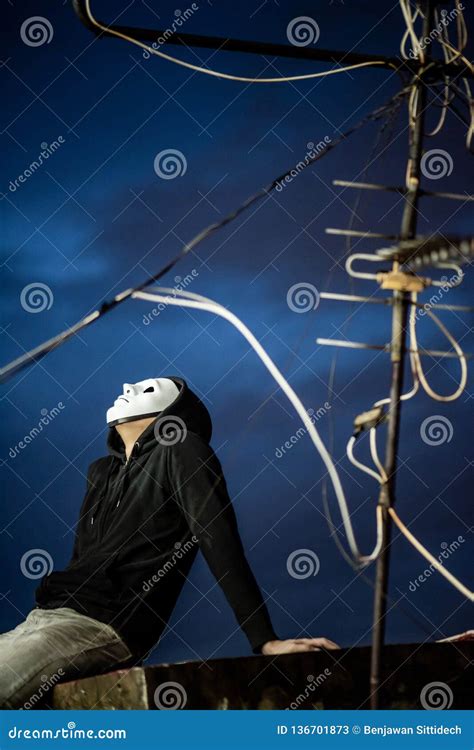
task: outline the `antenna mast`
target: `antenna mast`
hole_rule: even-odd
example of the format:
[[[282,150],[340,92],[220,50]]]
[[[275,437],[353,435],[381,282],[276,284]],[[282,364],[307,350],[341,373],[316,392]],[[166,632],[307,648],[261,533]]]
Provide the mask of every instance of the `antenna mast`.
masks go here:
[[[371,698],[371,708],[375,709],[379,708],[380,698],[379,693],[382,649],[385,633],[391,534],[391,519],[387,510],[395,504],[395,485],[399,443],[401,404],[400,398],[403,392],[404,370],[406,359],[407,315],[409,303],[409,295],[406,291],[394,290],[392,311],[391,362],[391,381],[385,461],[386,482],[381,485],[379,503],[382,509],[382,547],[376,562],[376,569],[372,637],[371,674],[370,678]],[[426,48],[425,62],[420,62],[417,79],[413,85],[416,89],[414,118],[409,121],[409,151],[407,169],[407,187],[400,234],[400,240],[412,239],[416,236],[417,220],[417,210],[420,194],[421,159],[423,150],[423,136],[427,95],[424,76],[430,57]],[[428,38],[433,25],[434,7],[433,0],[425,0],[424,6],[423,37]],[[398,269],[398,261],[394,260],[392,268],[395,273]]]

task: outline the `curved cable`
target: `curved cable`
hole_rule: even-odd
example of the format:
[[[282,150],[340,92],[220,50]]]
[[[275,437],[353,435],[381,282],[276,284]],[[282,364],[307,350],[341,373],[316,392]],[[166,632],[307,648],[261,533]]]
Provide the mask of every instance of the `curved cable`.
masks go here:
[[[274,83],[307,80],[345,72],[359,68],[381,65],[386,66],[387,64],[394,69],[398,70],[394,63],[388,63],[384,60],[358,63],[349,66],[341,67],[322,72],[294,76],[267,78],[256,78],[234,75],[192,64],[181,59],[173,57],[123,33],[106,26],[99,22],[92,14],[90,7],[90,0],[85,0],[85,8],[88,20],[95,28],[140,47],[148,52],[168,61],[197,72],[223,79],[248,83]]]
[[[413,355],[418,377],[423,388],[428,395],[433,399],[440,402],[450,402],[458,399],[463,392],[467,382],[467,359],[460,345],[436,315],[430,310],[426,310],[427,315],[432,319],[451,344],[458,355],[461,369],[461,376],[458,387],[452,394],[446,395],[439,394],[432,389],[428,382],[424,373],[422,364],[418,349],[418,345],[416,331],[416,316],[410,316],[410,337],[413,344]],[[412,292],[412,301],[416,302],[417,298],[417,294]]]
[[[159,287],[146,292],[142,291],[133,293],[132,298],[191,308],[205,311],[218,315],[231,323],[248,342],[288,399],[303,423],[328,472],[338,501],[342,519],[349,546],[354,557],[360,565],[366,565],[370,557],[361,554],[357,544],[344,491],[335,465],[324,443],[301,401],[286,379],[254,335],[238,317],[222,305],[213,300],[191,292]]]
[[[425,134],[428,137],[432,137],[440,133],[443,128],[445,124],[450,102],[450,86],[449,79],[447,76],[445,79],[443,95],[443,102],[438,122],[433,129]]]
[[[421,543],[409,530],[399,517],[393,508],[389,508],[388,512],[398,528],[405,537],[416,550],[431,563],[431,565],[453,585],[462,594],[471,601],[474,601],[474,592],[470,590],[457,578],[441,564]]]
[[[357,439],[354,435],[349,438],[346,448],[346,452],[349,459],[351,463],[363,472],[375,479],[378,483],[382,484],[384,480],[383,480],[382,476],[369,467],[362,463],[356,459],[353,453],[353,449]]]
[[[369,432],[370,450],[372,459],[375,465],[379,471],[382,481],[382,483],[386,483],[388,479],[387,474],[378,454],[376,440],[376,427],[372,427]]]
[[[421,45],[421,43],[414,29],[414,24],[418,16],[421,15],[421,11],[418,11],[413,15],[409,4],[407,0],[399,0],[400,5],[405,21],[407,28],[407,32],[412,40],[413,50],[416,55],[422,64],[425,59],[424,51]]]

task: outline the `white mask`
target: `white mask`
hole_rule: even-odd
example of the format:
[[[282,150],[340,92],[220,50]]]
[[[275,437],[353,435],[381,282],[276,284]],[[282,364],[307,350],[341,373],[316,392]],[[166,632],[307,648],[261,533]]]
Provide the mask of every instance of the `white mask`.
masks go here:
[[[123,388],[123,394],[116,399],[113,406],[107,410],[106,420],[109,427],[113,427],[117,424],[133,421],[147,417],[156,416],[174,402],[179,394],[179,390],[176,384],[169,378],[158,378],[156,379],[148,379],[132,384],[124,383]]]

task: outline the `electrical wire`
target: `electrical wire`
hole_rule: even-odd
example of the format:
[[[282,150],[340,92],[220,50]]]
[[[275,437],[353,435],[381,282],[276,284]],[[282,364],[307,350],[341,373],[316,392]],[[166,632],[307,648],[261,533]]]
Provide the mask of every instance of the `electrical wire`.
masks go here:
[[[472,74],[474,71],[474,64],[469,60],[459,50],[454,47],[448,42],[444,40],[439,39],[440,44],[447,48],[451,51],[455,53],[454,59],[453,57],[451,61],[452,62],[460,58],[468,68]]]
[[[407,28],[402,37],[400,46],[400,50],[401,56],[405,59],[409,59],[411,56],[407,53],[406,48],[406,44],[410,36],[411,38],[411,31],[407,22],[406,24]],[[412,18],[412,25],[416,21],[420,14],[419,8],[417,8]],[[403,13],[404,17],[405,17],[405,13]],[[403,12],[403,7],[401,11]],[[418,45],[418,39],[417,42]],[[412,51],[415,52],[415,50]]]
[[[346,447],[346,452],[349,459],[352,464],[363,472],[375,479],[378,483],[382,484],[384,480],[383,480],[382,476],[369,467],[362,463],[356,459],[353,453],[353,449],[357,439],[355,435],[352,435],[349,440]]]
[[[467,360],[462,348],[446,327],[434,313],[430,310],[426,308],[425,312],[435,323],[448,340],[458,355],[461,369],[461,376],[458,386],[454,392],[448,395],[442,395],[433,390],[429,384],[424,373],[421,359],[419,354],[416,330],[416,316],[410,316],[410,346],[413,351],[413,356],[417,374],[421,384],[426,393],[433,399],[440,402],[450,402],[458,399],[464,391],[467,383]],[[412,293],[411,298],[413,303],[417,301],[417,293]]]
[[[373,552],[369,555],[361,555],[356,540],[344,491],[335,465],[325,445],[301,400],[260,343],[249,329],[237,316],[222,305],[211,299],[188,291],[165,288],[154,288],[147,292],[143,291],[136,292],[132,295],[133,299],[139,299],[184,307],[188,307],[215,314],[227,320],[248,342],[288,399],[299,416],[323,462],[331,480],[338,503],[348,543],[355,561],[360,565],[366,565],[374,559],[373,555],[380,546],[379,538]]]
[[[424,63],[425,57],[423,48],[414,28],[414,24],[417,18],[421,15],[421,11],[417,9],[416,13],[413,15],[408,0],[399,0],[399,2],[405,21],[407,28],[406,34],[411,37],[414,55],[419,59],[421,63]],[[404,48],[405,34],[402,40],[401,52],[404,56]]]
[[[443,102],[441,107],[441,111],[438,122],[434,128],[430,131],[424,134],[428,137],[433,137],[441,132],[445,124],[448,110],[450,103],[450,85],[449,78],[446,76],[443,94]]]
[[[372,427],[369,432],[370,451],[372,459],[380,474],[381,480],[381,484],[386,483],[388,479],[387,474],[383,465],[378,455],[376,440],[376,427]]]
[[[457,390],[448,396],[443,396],[435,392],[429,385],[425,377],[421,363],[416,332],[417,293],[412,293],[409,320],[410,352],[410,361],[413,377],[413,385],[411,390],[401,396],[400,400],[407,400],[413,397],[418,391],[420,384],[431,398],[440,401],[452,401],[460,397],[465,388],[467,380],[467,365],[466,358],[459,344],[437,316],[429,310],[425,311],[446,337],[457,353],[461,366],[461,377]],[[392,507],[387,510],[401,532],[414,547],[421,554],[459,591],[470,600],[474,600],[474,593],[440,564],[403,523]],[[354,458],[353,451],[356,437],[352,436],[347,445],[347,454],[352,464],[377,481],[381,485],[387,482],[387,473],[378,455],[376,427],[371,427],[370,432],[370,447],[371,457],[378,472]],[[373,406],[382,406],[390,403],[390,397],[376,402]],[[377,508],[383,507],[378,503]]]
[[[452,394],[445,396],[436,393],[430,386],[425,377],[420,357],[416,329],[417,293],[412,293],[409,319],[410,353],[410,362],[413,379],[413,385],[411,389],[400,397],[400,401],[406,401],[415,396],[419,389],[420,384],[428,395],[436,401],[453,401],[459,398],[465,389],[467,381],[467,362],[463,351],[458,343],[437,316],[429,310],[424,310],[434,321],[454,348],[460,361],[461,367],[461,378],[458,386]],[[376,426],[370,430],[370,446],[372,459],[379,473],[375,472],[368,467],[353,460],[347,451],[349,457],[352,463],[381,483],[387,482],[387,475],[378,455],[376,440]],[[384,406],[390,403],[390,398],[384,398],[374,403],[374,407]],[[352,454],[353,443],[349,442]]]
[[[111,301],[104,301],[99,309],[91,312],[82,319],[72,326],[12,361],[0,369],[0,382],[4,382],[18,372],[38,361],[47,354],[60,346],[77,333],[97,320],[123,302],[130,298],[135,291],[140,291],[160,279],[195,248],[216,232],[232,222],[253,205],[267,197],[270,193],[278,188],[292,172],[296,168],[292,167],[274,179],[268,184],[246,199],[243,203],[220,220],[207,226],[199,232],[169,261],[156,273],[146,278],[136,287],[127,289],[118,294]],[[329,143],[326,148],[312,155],[307,153],[304,161],[298,162],[298,170],[302,171],[322,158],[342,142],[368,122],[376,121],[398,104],[408,91],[404,88],[392,97],[383,105],[374,110]]]
[[[223,79],[247,83],[263,83],[267,84],[285,82],[290,82],[320,78],[339,73],[347,72],[355,69],[380,65],[388,66],[395,70],[398,70],[395,64],[381,60],[379,61],[363,62],[347,66],[335,68],[328,71],[293,76],[266,78],[259,78],[234,75],[225,73],[212,69],[192,64],[181,59],[169,55],[159,50],[110,27],[104,25],[93,17],[90,7],[90,0],[85,0],[85,8],[88,19],[95,28],[128,42],[136,45],[148,52],[168,61],[196,72]]]
[[[474,592],[469,590],[464,584],[444,567],[421,543],[402,521],[396,512],[393,507],[389,507],[388,512],[401,532],[417,551],[428,560],[437,571],[441,574],[462,594],[470,600],[474,602]],[[373,470],[356,460],[353,456],[352,451],[352,447],[355,441],[354,435],[350,440],[347,447],[347,453],[352,463],[366,473],[382,483],[387,481],[387,476],[384,468],[381,464],[377,452],[375,437],[376,429],[372,428],[369,435],[375,439],[371,443],[371,451],[374,462],[381,470],[381,475],[377,475]],[[382,542],[382,507],[379,503],[377,506],[377,534],[378,542],[374,550],[372,559],[376,559],[380,551]]]
[[[466,137],[466,146],[472,154],[472,147],[471,149],[473,134],[474,136],[474,100],[472,94],[471,87],[469,82],[466,78],[462,78],[462,82],[466,90],[466,96],[468,104],[470,117],[470,122]]]
[[[409,530],[405,524],[401,520],[395,510],[391,507],[388,512],[398,528],[405,537],[416,550],[431,563],[432,566],[469,600],[474,601],[474,592],[469,589],[457,578],[444,567],[421,543]]]
[[[435,10],[435,18],[441,31],[437,39],[441,47],[446,64],[455,64],[460,59],[464,62],[471,71],[474,72],[474,66],[462,53],[467,44],[468,40],[467,26],[465,22],[462,4],[460,0],[456,0],[455,4],[457,35],[457,47],[452,46],[449,36],[449,32],[446,24],[440,20],[440,16],[437,10]],[[469,82],[466,78],[462,78],[463,85],[466,89],[470,114],[470,120],[466,137],[466,147],[471,152],[471,145],[474,132],[474,105],[472,101],[471,89]]]

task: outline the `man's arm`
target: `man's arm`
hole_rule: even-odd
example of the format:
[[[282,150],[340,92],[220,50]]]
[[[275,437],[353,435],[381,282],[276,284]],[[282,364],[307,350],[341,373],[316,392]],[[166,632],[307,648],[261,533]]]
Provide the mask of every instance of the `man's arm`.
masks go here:
[[[184,514],[193,535],[197,538],[208,565],[221,587],[255,653],[273,655],[303,651],[338,648],[337,644],[325,638],[307,638],[279,640],[274,632],[267,609],[254,576],[246,559],[238,529],[236,518],[219,462],[211,448],[195,434],[188,433],[184,441],[169,448],[168,461],[168,471],[173,500],[178,503]]]
[[[195,434],[188,433],[184,442],[170,447],[168,457],[168,474],[174,500],[182,510],[192,533],[198,539],[200,547],[213,574],[219,583],[254,651],[259,653],[265,643],[277,640],[265,603],[244,553],[235,515],[219,462],[211,448]]]

